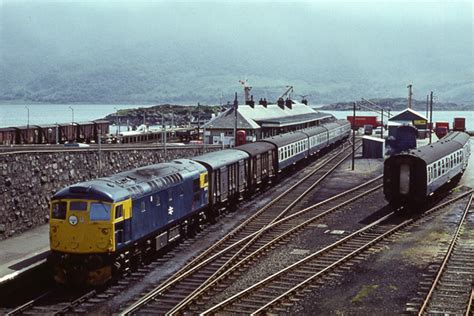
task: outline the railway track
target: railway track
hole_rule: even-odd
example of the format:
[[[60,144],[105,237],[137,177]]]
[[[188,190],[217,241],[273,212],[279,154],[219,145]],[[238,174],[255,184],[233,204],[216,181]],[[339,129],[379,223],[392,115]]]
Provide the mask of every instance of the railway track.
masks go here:
[[[150,265],[139,268],[138,272],[131,273],[130,275],[124,276],[124,280],[120,280],[117,285],[113,285],[104,292],[97,294],[92,294],[82,297],[77,296],[77,299],[73,299],[71,300],[65,299],[58,304],[55,304],[53,299],[48,300],[48,297],[52,297],[49,292],[48,295],[42,295],[36,299],[29,302],[11,311],[12,314],[26,314],[30,313],[35,314],[42,310],[47,313],[54,314],[55,311],[84,312],[91,305],[103,302],[107,299],[120,293],[120,291],[125,289],[129,284],[139,280],[139,279],[152,271],[174,256],[173,251],[191,251],[188,246],[189,246],[195,238],[205,238],[201,235],[206,232],[200,232],[195,237],[185,241],[173,249],[162,258],[157,259],[156,262],[152,262]],[[330,160],[338,157],[339,152],[330,152],[328,157],[317,163],[316,162],[316,167],[326,163]],[[200,257],[203,259],[207,253],[207,252]],[[320,170],[319,166],[316,170]],[[243,222],[248,224],[248,221]]]
[[[97,291],[93,290],[81,295],[77,298],[70,301],[67,301],[62,299],[58,299],[58,297],[62,297],[62,293],[58,291],[50,291],[8,312],[5,316],[20,315],[36,315],[40,314],[55,315],[62,315],[68,312],[89,298],[95,295]],[[62,302],[57,303],[58,300]]]
[[[37,146],[0,147],[0,156],[5,155],[36,153],[51,153],[74,152],[91,152],[89,151],[98,152],[98,145],[90,145],[90,147],[64,147],[64,145],[58,145],[42,146]],[[137,145],[115,145],[101,144],[101,151],[134,150],[140,151],[153,149],[160,150],[164,149],[164,144],[149,144],[145,145],[141,144]],[[179,145],[167,144],[166,148],[170,150],[177,149],[204,149],[203,145]],[[206,145],[206,148],[222,148],[218,145]]]
[[[472,202],[473,197],[472,194],[465,208],[444,258],[434,279],[433,283],[425,297],[417,315],[442,314],[454,314],[459,315],[461,314],[470,315],[472,307],[472,288],[474,280],[474,206]]]
[[[337,275],[338,269],[358,261],[364,254],[406,227],[416,223],[419,219],[433,214],[450,204],[464,198],[473,192],[471,190],[430,209],[418,217],[405,220],[398,224],[388,224],[386,221],[394,216],[393,212],[379,219],[357,231],[283,269],[248,288],[230,297],[226,300],[201,313],[205,315],[212,314],[276,314],[287,311],[300,296],[304,296],[304,292],[324,284],[326,279],[332,274]]]
[[[198,289],[217,271],[224,271],[220,268],[227,264],[231,258],[235,258],[241,249],[267,226],[287,216],[297,213],[295,207],[301,199],[305,196],[344,161],[351,155],[344,148],[322,161],[317,168],[253,215],[207,250],[194,259],[172,276],[145,295],[138,301],[125,310],[124,313],[133,313],[151,301],[159,301],[161,314],[169,311],[184,298]]]
[[[253,238],[249,241],[217,271],[210,277],[197,289],[169,311],[169,314],[177,314],[189,309],[195,311],[207,301],[220,291],[230,285],[242,272],[250,267],[255,261],[264,256],[274,248],[290,241],[293,236],[300,233],[314,224],[319,222],[327,216],[332,215],[346,206],[381,189],[382,187],[382,177],[380,176],[372,180],[340,194],[322,203],[318,203],[303,210],[288,216],[266,227],[253,236]]]

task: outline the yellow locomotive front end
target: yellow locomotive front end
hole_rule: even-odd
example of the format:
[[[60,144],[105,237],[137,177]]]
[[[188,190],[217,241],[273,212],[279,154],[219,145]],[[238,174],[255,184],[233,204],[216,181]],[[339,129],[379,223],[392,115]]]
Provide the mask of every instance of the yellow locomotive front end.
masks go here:
[[[112,266],[111,261],[117,246],[115,227],[126,219],[130,217],[131,202],[129,199],[118,203],[114,203],[97,200],[91,200],[71,198],[52,199],[50,211],[50,241],[51,253],[50,260],[53,264],[56,282],[64,284],[69,283],[76,284],[99,285],[104,283],[112,277]]]

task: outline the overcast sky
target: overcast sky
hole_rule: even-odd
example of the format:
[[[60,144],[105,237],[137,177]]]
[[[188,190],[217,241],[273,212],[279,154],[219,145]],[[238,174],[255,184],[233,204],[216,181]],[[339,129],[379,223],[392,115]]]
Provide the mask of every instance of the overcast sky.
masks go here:
[[[473,75],[474,28],[473,19],[473,1],[291,1],[129,1],[107,0],[97,1],[0,0],[0,62],[8,63],[32,60],[39,63],[64,58],[102,58],[106,61],[111,54],[120,54],[136,60],[150,61],[154,60],[169,61],[171,56],[199,71],[199,64],[210,65],[216,73],[240,70],[243,75],[270,74],[274,77],[284,76],[297,78],[310,73],[329,82],[326,73],[339,72],[338,80],[346,76],[352,80],[362,73],[366,76],[381,76],[385,73],[396,74],[403,83],[414,80],[422,81],[435,75],[450,81],[457,76],[465,78]]]

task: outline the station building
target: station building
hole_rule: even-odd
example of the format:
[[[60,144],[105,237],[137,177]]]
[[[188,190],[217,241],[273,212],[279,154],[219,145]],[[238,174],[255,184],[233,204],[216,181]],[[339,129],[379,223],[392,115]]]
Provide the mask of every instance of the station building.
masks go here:
[[[315,126],[331,121],[336,120],[332,114],[315,111],[305,104],[292,100],[287,99],[286,101],[280,101],[276,104],[269,104],[265,101],[258,104],[253,104],[253,102],[246,102],[250,104],[240,105],[237,108],[237,131],[245,131],[246,141],[251,142],[279,134]],[[208,144],[222,144],[222,141],[225,145],[234,144],[235,107],[231,107],[221,113],[215,118],[203,125],[204,133],[204,141]]]

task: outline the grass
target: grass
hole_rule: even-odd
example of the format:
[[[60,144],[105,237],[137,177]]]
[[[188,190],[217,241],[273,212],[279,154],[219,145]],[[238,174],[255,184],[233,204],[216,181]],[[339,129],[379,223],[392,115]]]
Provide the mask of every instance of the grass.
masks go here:
[[[364,285],[360,291],[358,292],[356,296],[352,298],[351,302],[353,303],[357,303],[361,301],[371,293],[379,287],[379,285],[378,285],[372,284],[374,285]]]

